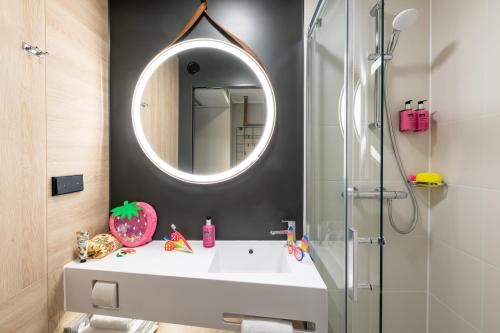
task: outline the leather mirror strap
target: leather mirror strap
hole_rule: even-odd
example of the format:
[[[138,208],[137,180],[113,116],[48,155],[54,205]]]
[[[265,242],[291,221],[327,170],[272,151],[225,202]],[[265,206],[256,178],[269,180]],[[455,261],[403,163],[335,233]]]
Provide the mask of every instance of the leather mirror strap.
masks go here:
[[[207,8],[207,3],[205,2],[201,2],[201,3],[198,7],[193,15],[189,20],[187,23],[179,33],[174,39],[168,46],[171,46],[176,43],[181,39],[186,36],[199,21],[204,14]]]
[[[255,52],[245,43],[235,35],[225,29],[210,16],[206,10],[205,9],[205,14],[207,18],[213,25],[219,31],[245,51],[258,62],[261,67],[265,69],[265,67]]]
[[[255,52],[245,43],[235,35],[230,32],[224,28],[208,14],[206,1],[202,1],[191,18],[179,33],[174,39],[168,46],[172,46],[188,34],[194,27],[199,22],[203,15],[205,15],[209,22],[220,32],[227,38],[236,44],[258,62],[261,67],[265,69],[265,67]]]

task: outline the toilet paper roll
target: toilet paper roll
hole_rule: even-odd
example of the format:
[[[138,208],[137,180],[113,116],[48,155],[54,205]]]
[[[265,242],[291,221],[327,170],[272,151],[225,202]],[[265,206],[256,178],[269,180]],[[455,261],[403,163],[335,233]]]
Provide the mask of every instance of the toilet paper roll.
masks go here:
[[[97,281],[94,285],[92,290],[92,294],[91,296],[93,305],[96,307],[110,308],[117,309],[118,307],[118,293],[117,291],[118,287],[117,283],[113,282],[109,282]]]

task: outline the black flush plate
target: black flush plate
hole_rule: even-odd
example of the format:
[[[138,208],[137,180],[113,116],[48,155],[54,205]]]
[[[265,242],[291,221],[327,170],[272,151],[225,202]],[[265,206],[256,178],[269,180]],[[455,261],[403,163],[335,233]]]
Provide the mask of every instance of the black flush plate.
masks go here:
[[[84,187],[83,180],[83,175],[73,175],[69,176],[52,177],[52,196],[56,196],[76,192],[83,191]]]

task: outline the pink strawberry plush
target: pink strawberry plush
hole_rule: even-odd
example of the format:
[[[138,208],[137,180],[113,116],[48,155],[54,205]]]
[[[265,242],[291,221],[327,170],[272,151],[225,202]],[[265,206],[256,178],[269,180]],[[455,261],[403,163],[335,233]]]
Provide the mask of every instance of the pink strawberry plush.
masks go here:
[[[109,225],[111,232],[115,238],[117,238],[121,244],[127,247],[136,247],[150,242],[151,241],[157,225],[157,216],[155,211],[152,206],[144,202],[131,202],[125,201],[122,206],[117,207],[111,210],[112,213],[109,220]]]

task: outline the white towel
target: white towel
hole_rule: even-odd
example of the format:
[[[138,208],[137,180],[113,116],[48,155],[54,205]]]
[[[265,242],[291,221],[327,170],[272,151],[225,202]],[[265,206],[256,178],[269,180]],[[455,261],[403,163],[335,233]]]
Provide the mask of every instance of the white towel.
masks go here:
[[[125,331],[129,329],[133,321],[132,319],[126,318],[115,317],[100,315],[93,315],[90,320],[90,326],[93,328],[107,329],[120,330],[125,330]]]
[[[244,333],[293,333],[293,327],[291,321],[271,319],[255,318],[248,318],[242,320],[241,327],[241,332]]]
[[[144,321],[140,320],[133,320],[129,329],[121,330],[110,329],[102,328],[92,328],[90,324],[82,329],[79,333],[137,333],[144,323]]]
[[[144,326],[140,328],[137,332],[138,333],[155,333],[159,326],[156,322],[145,322]]]

